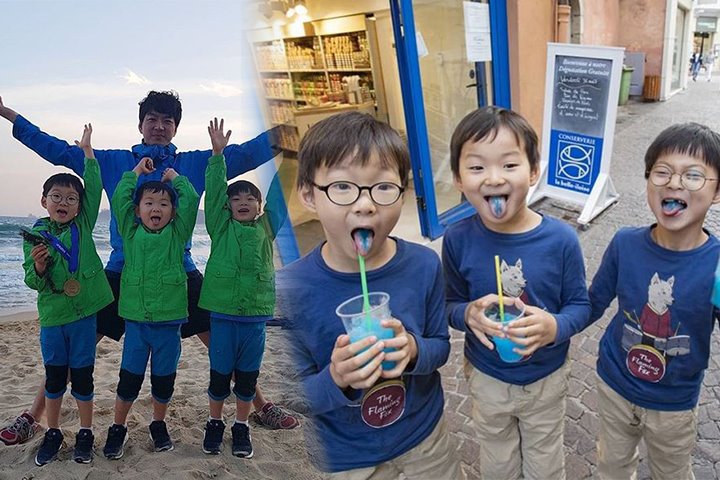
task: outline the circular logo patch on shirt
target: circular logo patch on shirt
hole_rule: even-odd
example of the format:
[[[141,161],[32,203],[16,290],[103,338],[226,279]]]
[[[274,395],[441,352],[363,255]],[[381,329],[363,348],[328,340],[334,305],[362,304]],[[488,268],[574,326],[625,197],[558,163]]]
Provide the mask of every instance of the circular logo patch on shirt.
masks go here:
[[[402,416],[405,408],[406,389],[404,383],[400,380],[395,379],[382,382],[377,384],[367,391],[363,397],[361,405],[361,413],[363,421],[369,426],[375,428],[383,428],[393,424]]]
[[[664,376],[666,369],[666,361],[664,356],[656,349],[650,346],[641,344],[636,344],[629,349],[626,359],[626,365],[632,375],[642,380],[654,383],[659,382]]]

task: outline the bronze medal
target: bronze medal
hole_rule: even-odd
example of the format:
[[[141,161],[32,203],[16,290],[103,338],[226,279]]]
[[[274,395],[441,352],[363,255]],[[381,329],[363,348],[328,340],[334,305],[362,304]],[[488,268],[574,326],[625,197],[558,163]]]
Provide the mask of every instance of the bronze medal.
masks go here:
[[[73,297],[79,294],[81,289],[81,286],[78,280],[74,279],[68,279],[63,286],[63,290],[66,295],[70,297]]]

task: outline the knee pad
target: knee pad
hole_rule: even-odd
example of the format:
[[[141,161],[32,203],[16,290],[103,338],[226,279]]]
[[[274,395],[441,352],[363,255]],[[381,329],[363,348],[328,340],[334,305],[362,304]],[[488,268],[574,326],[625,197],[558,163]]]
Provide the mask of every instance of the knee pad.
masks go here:
[[[72,393],[77,394],[82,397],[87,397],[92,395],[94,391],[93,375],[94,369],[94,365],[90,365],[82,368],[70,368],[70,374],[72,385]]]
[[[235,385],[233,391],[236,395],[242,399],[247,398],[254,398],[257,379],[259,375],[259,371],[250,372],[246,372],[235,370]]]
[[[151,393],[156,400],[162,403],[168,403],[172,396],[174,391],[174,384],[176,376],[176,372],[172,374],[160,376],[161,375],[151,375]]]
[[[45,365],[46,375],[45,389],[47,394],[49,394],[52,398],[56,398],[60,396],[65,392],[68,378],[68,366],[66,365],[61,366]]]
[[[224,375],[214,370],[210,370],[210,382],[208,390],[208,395],[214,400],[223,400],[230,395],[230,383],[232,374]]]
[[[134,374],[124,369],[120,369],[119,380],[117,391],[117,396],[122,400],[132,402],[137,398],[144,379],[143,375]]]

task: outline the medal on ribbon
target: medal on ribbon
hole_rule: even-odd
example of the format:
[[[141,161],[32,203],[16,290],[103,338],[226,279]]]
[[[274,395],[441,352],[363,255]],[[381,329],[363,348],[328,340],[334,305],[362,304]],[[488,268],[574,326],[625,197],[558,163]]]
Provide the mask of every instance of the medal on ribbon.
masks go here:
[[[49,242],[50,246],[60,254],[68,263],[68,270],[72,275],[77,271],[79,264],[79,229],[74,222],[70,224],[71,240],[71,246],[69,250],[59,239],[47,231],[40,231],[40,234]],[[76,278],[69,278],[63,285],[62,292],[69,297],[73,297],[79,294],[81,289],[81,284]]]

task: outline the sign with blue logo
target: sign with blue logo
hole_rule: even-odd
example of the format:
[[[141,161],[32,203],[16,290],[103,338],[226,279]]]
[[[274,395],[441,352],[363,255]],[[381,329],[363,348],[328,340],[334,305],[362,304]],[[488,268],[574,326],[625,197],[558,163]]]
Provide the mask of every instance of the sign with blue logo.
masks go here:
[[[599,174],[603,148],[603,139],[565,131],[552,130],[550,140],[549,163],[547,174],[547,181],[549,185],[585,194],[589,194]]]
[[[599,47],[569,44],[549,44],[546,80],[546,94],[540,179],[528,196],[528,204],[547,196],[583,205],[583,210],[577,221],[583,225],[619,198],[609,177],[610,160],[623,55],[623,49],[614,47]]]

